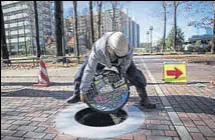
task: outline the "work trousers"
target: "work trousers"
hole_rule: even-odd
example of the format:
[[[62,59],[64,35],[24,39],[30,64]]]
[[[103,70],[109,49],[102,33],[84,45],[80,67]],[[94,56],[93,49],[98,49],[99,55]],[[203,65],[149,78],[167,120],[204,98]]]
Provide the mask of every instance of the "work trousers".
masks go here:
[[[141,98],[141,102],[142,101],[146,100],[148,96],[147,95],[146,88],[147,82],[145,77],[142,72],[138,69],[137,68],[133,61],[131,61],[131,63],[129,67],[126,72],[126,79],[129,80],[130,83],[135,86],[138,93]],[[79,95],[80,95],[80,87],[81,81],[84,71],[85,68],[87,64],[88,60],[89,59],[86,59],[76,74],[74,81],[75,86],[74,89],[74,94]],[[105,66],[99,63],[98,62],[97,69],[98,70],[100,70],[104,68]]]

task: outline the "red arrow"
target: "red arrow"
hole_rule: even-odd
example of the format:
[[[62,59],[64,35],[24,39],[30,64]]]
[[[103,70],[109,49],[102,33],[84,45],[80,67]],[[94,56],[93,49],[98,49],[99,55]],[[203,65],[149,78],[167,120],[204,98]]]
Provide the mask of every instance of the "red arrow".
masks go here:
[[[167,72],[167,76],[175,76],[175,80],[176,79],[182,75],[183,74],[180,70],[175,67],[174,69],[176,70],[168,70]]]

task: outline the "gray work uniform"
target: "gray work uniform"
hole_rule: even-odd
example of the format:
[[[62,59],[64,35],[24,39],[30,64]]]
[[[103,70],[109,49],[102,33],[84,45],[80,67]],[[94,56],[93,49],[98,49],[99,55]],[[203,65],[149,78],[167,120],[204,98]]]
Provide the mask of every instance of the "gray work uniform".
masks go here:
[[[147,95],[146,90],[146,79],[142,72],[136,67],[132,59],[133,59],[133,51],[131,47],[129,45],[129,51],[128,55],[124,58],[115,58],[110,56],[109,53],[106,48],[108,37],[114,32],[110,32],[108,33],[107,33],[97,41],[94,44],[92,48],[91,54],[89,56],[84,62],[76,74],[74,81],[75,84],[74,93],[75,94],[79,95],[81,93],[86,93],[88,90],[92,82],[97,69],[103,69],[105,66],[109,68],[113,66],[116,66],[119,70],[121,74],[125,75],[128,81],[129,80],[131,84],[135,86],[139,95],[143,100],[146,99]]]

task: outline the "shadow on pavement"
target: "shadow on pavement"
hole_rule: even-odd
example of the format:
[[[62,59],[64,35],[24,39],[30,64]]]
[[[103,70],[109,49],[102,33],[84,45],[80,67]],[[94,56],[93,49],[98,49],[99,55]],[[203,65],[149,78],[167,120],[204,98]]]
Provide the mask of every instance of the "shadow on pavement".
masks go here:
[[[203,113],[208,114],[215,115],[215,99],[213,99],[209,97],[198,96],[180,95],[168,95],[170,96],[165,96],[166,99],[168,100],[175,112],[193,113]],[[149,96],[153,102],[154,103],[156,103],[157,107],[156,111],[157,110],[165,110],[165,109],[161,103],[160,99],[161,99],[165,97],[161,97],[158,99],[159,96]],[[129,101],[134,102],[134,101],[138,101],[141,99],[138,97],[130,97]],[[137,106],[138,104],[140,102],[137,102]]]
[[[38,83],[34,82],[1,82],[1,86],[33,86],[33,85]],[[67,86],[71,85],[71,86],[75,83],[71,82],[63,82],[65,83],[57,82],[52,82],[52,85],[50,86]]]
[[[209,97],[198,96],[180,95],[167,95],[169,96],[165,96],[171,105],[175,112],[195,113],[198,113],[215,114],[215,99],[213,99]],[[73,92],[74,91],[52,91],[44,90],[26,89],[21,89],[21,90],[10,92],[1,92],[1,97],[33,97],[37,98],[46,97],[52,97],[56,99],[64,100],[72,96]],[[158,110],[165,110],[165,109],[161,103],[162,96],[159,99],[159,96],[149,96],[152,100],[152,101],[158,105]],[[137,106],[139,103],[140,97],[130,97],[129,100],[129,102],[134,102]]]
[[[45,97],[52,97],[56,99],[60,99],[63,100],[69,98],[71,95],[72,97],[73,91],[53,91],[43,90],[27,89],[21,89],[21,90],[9,92],[1,92],[1,97],[34,97],[38,98]]]
[[[166,83],[162,82],[152,83],[148,82],[147,85],[185,85],[186,83],[186,85],[199,84],[197,83],[202,84],[208,84],[211,82],[207,82],[195,81],[189,81],[191,82],[183,83]],[[128,81],[129,86],[135,86],[129,82]]]

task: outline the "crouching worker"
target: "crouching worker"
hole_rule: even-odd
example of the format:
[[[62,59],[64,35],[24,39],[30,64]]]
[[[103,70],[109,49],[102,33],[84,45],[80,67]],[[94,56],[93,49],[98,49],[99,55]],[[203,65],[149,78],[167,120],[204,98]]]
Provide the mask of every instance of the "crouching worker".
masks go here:
[[[94,43],[92,49],[91,53],[79,69],[76,75],[74,82],[75,83],[74,92],[73,96],[68,99],[67,102],[70,103],[75,103],[79,101],[85,102],[86,98],[86,94],[91,85],[92,82],[97,69],[103,69],[105,66],[109,68],[113,66],[117,67],[119,69],[120,73],[121,74],[125,76],[127,80],[136,87],[136,89],[141,99],[140,104],[142,106],[146,106],[144,107],[152,109],[156,108],[156,104],[152,104],[149,99],[147,95],[146,88],[146,83],[147,85],[146,79],[142,72],[136,67],[132,59],[133,59],[132,55],[133,51],[128,42],[124,34],[120,32],[109,32],[105,34],[102,37]]]

